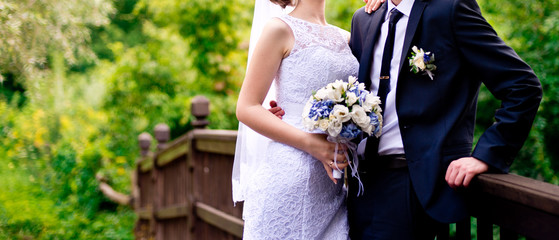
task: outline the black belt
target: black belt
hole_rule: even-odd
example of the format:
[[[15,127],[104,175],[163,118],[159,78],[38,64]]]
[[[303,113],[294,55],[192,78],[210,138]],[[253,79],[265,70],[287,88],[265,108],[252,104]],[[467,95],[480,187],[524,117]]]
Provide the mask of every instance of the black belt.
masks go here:
[[[374,159],[367,159],[360,161],[359,166],[359,172],[365,173],[369,171],[372,171],[376,169],[393,169],[404,168],[408,166],[406,158],[404,154],[395,154],[393,155],[384,155]]]

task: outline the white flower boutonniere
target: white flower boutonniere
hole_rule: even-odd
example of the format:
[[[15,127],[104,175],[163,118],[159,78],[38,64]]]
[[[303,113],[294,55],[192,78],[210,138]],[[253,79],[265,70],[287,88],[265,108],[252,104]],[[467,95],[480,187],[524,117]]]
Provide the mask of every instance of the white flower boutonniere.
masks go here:
[[[412,72],[416,73],[423,72],[426,74],[433,80],[433,75],[434,77],[433,71],[435,71],[437,67],[433,64],[435,60],[435,58],[434,54],[430,52],[426,52],[422,49],[417,47],[418,46],[413,46],[412,49],[412,55],[409,59],[409,64],[412,68],[411,69]]]

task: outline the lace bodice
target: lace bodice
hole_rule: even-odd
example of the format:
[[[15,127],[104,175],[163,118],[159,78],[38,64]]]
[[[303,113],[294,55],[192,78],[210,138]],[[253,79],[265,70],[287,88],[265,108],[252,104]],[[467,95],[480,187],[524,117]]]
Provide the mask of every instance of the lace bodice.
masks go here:
[[[301,119],[302,108],[313,92],[338,79],[347,80],[349,75],[357,76],[358,72],[358,61],[352,54],[348,44],[346,35],[350,36],[346,31],[332,25],[324,26],[312,23],[288,15],[284,15],[279,18],[291,27],[295,38],[295,42],[290,54],[282,62],[276,77],[277,99],[278,105],[285,109],[286,114],[283,119],[302,130]]]
[[[243,238],[248,240],[257,239],[312,239],[347,240],[349,226],[347,220],[347,211],[345,203],[346,192],[341,181],[336,185],[330,180],[321,162],[307,153],[288,145],[273,141],[267,146],[265,159],[258,159],[261,164],[252,172],[249,180],[243,214],[245,221]],[[302,130],[302,111],[312,92],[338,79],[347,80],[349,75],[357,75],[358,63],[348,46],[344,31],[334,26],[323,26],[292,17],[287,14],[279,18],[289,25],[293,32],[295,39],[294,45],[289,56],[283,59],[276,77],[276,101],[286,112],[282,120]]]

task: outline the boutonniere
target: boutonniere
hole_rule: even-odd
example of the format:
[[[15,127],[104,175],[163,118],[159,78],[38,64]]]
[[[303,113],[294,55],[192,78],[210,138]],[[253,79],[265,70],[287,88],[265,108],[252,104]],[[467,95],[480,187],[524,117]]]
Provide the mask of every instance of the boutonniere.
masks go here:
[[[435,60],[435,58],[434,54],[430,52],[425,52],[423,49],[419,48],[418,50],[417,46],[413,46],[412,49],[412,54],[410,58],[409,56],[409,66],[413,67],[409,70],[415,73],[423,72],[426,74],[433,80],[433,75],[434,77],[433,71],[435,71],[437,67],[433,64]]]

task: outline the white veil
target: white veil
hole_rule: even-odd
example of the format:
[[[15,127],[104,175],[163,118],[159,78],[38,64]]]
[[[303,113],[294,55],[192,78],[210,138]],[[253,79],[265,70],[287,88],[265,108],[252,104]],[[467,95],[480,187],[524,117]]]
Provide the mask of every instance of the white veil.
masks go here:
[[[246,200],[247,188],[250,184],[249,180],[251,175],[258,167],[260,163],[265,157],[266,151],[268,144],[271,140],[266,137],[261,135],[242,123],[239,124],[234,163],[232,173],[232,195],[234,203]],[[284,10],[279,6],[270,2],[269,0],[255,0],[254,16],[253,18],[248,56],[247,69],[250,64],[251,57],[255,46],[264,26],[271,18],[279,16],[291,8]],[[275,83],[272,83],[269,91],[262,105],[267,108],[269,107],[269,101],[276,98]]]

